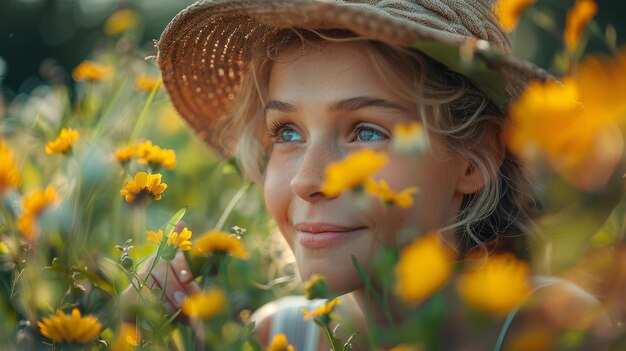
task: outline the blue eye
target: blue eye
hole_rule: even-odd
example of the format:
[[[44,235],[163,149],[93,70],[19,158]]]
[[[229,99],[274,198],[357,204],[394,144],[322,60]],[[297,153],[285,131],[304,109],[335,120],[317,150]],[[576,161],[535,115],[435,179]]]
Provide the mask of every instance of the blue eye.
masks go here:
[[[362,142],[369,142],[381,140],[388,138],[384,133],[378,130],[373,128],[365,127],[361,126],[356,128],[353,141]]]
[[[277,142],[289,142],[302,141],[304,140],[302,136],[297,132],[295,130],[288,127],[284,127],[279,133]]]

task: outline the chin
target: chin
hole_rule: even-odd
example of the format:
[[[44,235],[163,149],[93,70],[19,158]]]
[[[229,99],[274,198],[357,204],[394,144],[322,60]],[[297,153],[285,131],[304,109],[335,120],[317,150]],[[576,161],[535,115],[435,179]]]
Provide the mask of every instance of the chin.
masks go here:
[[[325,269],[321,267],[317,267],[317,269],[311,269],[314,267],[304,268],[300,268],[300,275],[303,283],[310,279],[313,274],[323,274],[326,278],[330,294],[335,295],[342,295],[359,289],[363,287],[363,283],[354,267],[350,264],[348,268],[352,271],[345,271],[345,267],[329,267]]]

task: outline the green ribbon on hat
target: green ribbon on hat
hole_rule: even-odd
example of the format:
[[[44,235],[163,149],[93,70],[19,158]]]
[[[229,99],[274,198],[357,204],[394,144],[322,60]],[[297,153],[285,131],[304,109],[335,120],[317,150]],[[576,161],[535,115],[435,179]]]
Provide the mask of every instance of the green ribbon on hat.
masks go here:
[[[424,40],[418,40],[411,45],[411,47],[419,50],[433,59],[443,64],[449,69],[466,77],[495,104],[499,108],[503,110],[507,99],[503,77],[499,71],[489,67],[482,56],[475,53],[469,57],[462,53],[463,48],[460,46],[436,41]]]

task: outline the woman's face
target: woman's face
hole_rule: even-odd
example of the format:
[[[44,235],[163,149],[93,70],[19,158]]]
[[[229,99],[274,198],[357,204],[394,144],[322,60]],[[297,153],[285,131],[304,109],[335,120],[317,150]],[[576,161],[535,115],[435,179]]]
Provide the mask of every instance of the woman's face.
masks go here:
[[[416,185],[420,190],[411,209],[402,209],[397,207],[385,208],[375,199],[362,200],[363,195],[346,192],[337,197],[329,198],[320,192],[326,166],[364,148],[391,152],[394,125],[414,121],[418,119],[415,104],[400,98],[376,72],[363,45],[356,43],[330,43],[321,50],[310,51],[303,55],[301,51],[288,52],[280,56],[271,71],[266,110],[266,125],[273,141],[273,146],[266,171],[264,188],[266,205],[295,254],[302,278],[306,280],[314,273],[325,274],[332,290],[338,292],[354,291],[363,285],[350,259],[353,254],[365,269],[381,244],[395,245],[399,230],[413,228],[415,234],[437,229],[454,221],[458,213],[465,188],[468,168],[466,160],[448,149],[440,137],[431,134],[430,150],[421,155],[402,156],[391,154],[385,167],[374,178],[386,180],[395,192]]]

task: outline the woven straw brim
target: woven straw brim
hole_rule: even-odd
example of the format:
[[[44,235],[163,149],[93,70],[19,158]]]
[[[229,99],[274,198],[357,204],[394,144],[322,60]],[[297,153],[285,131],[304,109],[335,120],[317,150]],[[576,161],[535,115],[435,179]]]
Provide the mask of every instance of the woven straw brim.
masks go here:
[[[358,6],[344,6],[336,3],[311,0],[245,0],[220,3],[210,1],[200,1],[179,13],[166,28],[158,43],[158,60],[164,84],[176,109],[197,133],[199,137],[225,155],[232,155],[232,141],[224,130],[236,98],[243,73],[249,63],[254,46],[265,41],[279,28],[332,29],[347,29],[361,36],[394,45],[408,47],[417,40],[429,40],[460,46],[467,42],[468,35],[454,34],[404,19],[381,15]],[[506,52],[500,55],[493,55],[493,47],[489,48],[490,55],[486,55],[490,67],[499,71],[503,75],[508,101],[515,99],[531,79],[545,80],[548,76],[545,72],[528,62],[520,60],[506,53],[508,47],[506,42],[496,49]],[[480,54],[480,47],[475,51]]]

